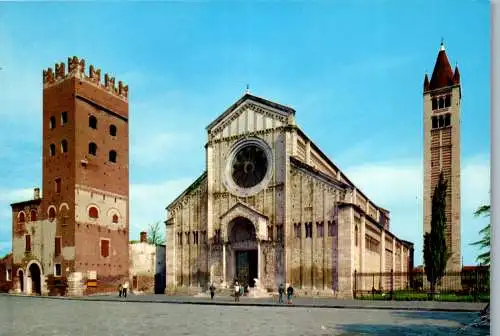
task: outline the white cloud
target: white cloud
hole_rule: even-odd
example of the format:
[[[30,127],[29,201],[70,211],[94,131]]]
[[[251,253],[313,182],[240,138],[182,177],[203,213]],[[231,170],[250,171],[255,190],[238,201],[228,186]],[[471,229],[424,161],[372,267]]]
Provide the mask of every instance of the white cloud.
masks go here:
[[[420,262],[423,230],[422,225],[422,214],[423,176],[422,163],[418,160],[396,162],[374,163],[351,167],[345,170],[347,175],[355,185],[359,188],[378,205],[389,210],[391,214],[391,231],[401,238],[412,241],[415,245],[416,264]],[[475,157],[467,158],[462,161],[461,188],[461,219],[462,241],[462,254],[466,264],[473,264],[477,249],[468,245],[472,242],[478,240],[478,232],[483,222],[476,220],[471,214],[480,204],[489,203],[490,177],[490,169],[489,158],[483,154]]]
[[[162,182],[151,184],[132,184],[130,192],[130,239],[137,239],[140,231],[147,229],[148,225],[159,221],[163,222],[166,218],[166,206],[172,201],[196,179],[196,176],[191,178],[184,178],[173,180],[167,180]]]
[[[147,134],[138,138],[139,140],[134,143],[131,147],[131,154],[134,165],[147,166],[164,162],[176,156],[175,151],[181,151],[193,144],[194,137],[190,133],[174,132],[169,133],[163,132],[158,132],[160,133]],[[178,145],[182,143],[182,148]]]
[[[5,203],[9,205],[13,203],[32,199],[33,197],[33,189],[29,188],[19,189],[14,189],[0,188],[0,204]]]

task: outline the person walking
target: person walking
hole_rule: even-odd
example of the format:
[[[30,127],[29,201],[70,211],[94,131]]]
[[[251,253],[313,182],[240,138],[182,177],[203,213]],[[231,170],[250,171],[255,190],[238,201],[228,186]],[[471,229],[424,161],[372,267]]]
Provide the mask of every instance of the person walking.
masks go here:
[[[118,287],[119,295],[119,297],[122,297],[123,289],[123,285],[120,283]]]
[[[294,290],[291,284],[290,284],[287,289],[287,302],[288,304],[292,304],[292,299]]]
[[[125,284],[124,282],[122,289],[124,299],[125,298],[127,297],[127,292],[129,285],[128,279],[126,282],[125,280]]]
[[[284,299],[285,287],[283,283],[282,282],[279,286],[278,290],[279,296],[279,302],[280,304],[284,303]]]
[[[235,302],[239,302],[240,290],[240,285],[239,287],[238,281],[236,281],[234,286],[234,290]]]
[[[210,292],[211,300],[213,300],[215,293],[215,286],[212,284],[214,283],[212,283],[209,288]]]

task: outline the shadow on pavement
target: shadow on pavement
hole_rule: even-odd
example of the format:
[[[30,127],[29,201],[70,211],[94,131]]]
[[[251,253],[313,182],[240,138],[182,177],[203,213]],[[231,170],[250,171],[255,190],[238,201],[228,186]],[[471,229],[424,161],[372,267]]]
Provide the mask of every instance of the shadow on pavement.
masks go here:
[[[415,311],[394,311],[391,315],[397,318],[411,319],[424,320],[433,320],[450,321],[457,322],[464,325],[470,322],[479,317],[479,313],[466,313],[456,312],[452,313],[446,312],[437,312]]]
[[[388,335],[401,336],[423,336],[427,335],[431,336],[452,335],[456,335],[458,327],[438,326],[432,326],[432,324],[393,325],[389,324],[386,325],[382,324],[348,324],[346,325],[337,325],[336,330],[341,333],[336,333],[333,335],[342,336],[353,336],[355,335],[360,336],[367,335],[371,336],[376,335],[384,336]]]

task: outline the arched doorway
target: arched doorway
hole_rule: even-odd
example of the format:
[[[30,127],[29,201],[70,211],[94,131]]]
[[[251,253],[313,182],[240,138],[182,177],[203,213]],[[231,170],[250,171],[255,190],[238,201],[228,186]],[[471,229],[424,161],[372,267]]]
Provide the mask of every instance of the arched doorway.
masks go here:
[[[254,287],[255,283],[254,279],[258,277],[258,252],[256,234],[255,228],[253,224],[249,219],[242,217],[237,217],[229,224],[229,241],[234,252],[234,277],[239,283],[245,286]]]
[[[18,274],[19,288],[22,294],[23,292],[24,294],[24,273],[21,269],[20,271],[19,269]]]
[[[41,272],[40,268],[37,263],[32,263],[29,268],[29,273],[31,280],[31,294],[36,294],[41,295]]]

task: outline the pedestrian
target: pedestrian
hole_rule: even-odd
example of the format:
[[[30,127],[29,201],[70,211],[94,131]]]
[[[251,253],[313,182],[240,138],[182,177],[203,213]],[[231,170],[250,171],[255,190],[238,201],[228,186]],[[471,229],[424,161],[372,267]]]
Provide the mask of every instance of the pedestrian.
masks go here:
[[[123,285],[120,283],[118,287],[119,295],[119,297],[122,297],[123,289]]]
[[[290,284],[287,289],[287,300],[288,304],[291,304],[292,303],[292,299],[294,290],[291,284]]]
[[[284,299],[283,301],[285,291],[285,287],[283,283],[282,282],[279,286],[278,290],[279,296],[279,303],[284,303]]]
[[[210,292],[211,300],[213,300],[215,292],[215,286],[212,284],[214,283],[212,283],[209,288]]]
[[[239,287],[238,281],[236,281],[234,286],[234,290],[235,302],[239,302],[240,290],[240,285]]]
[[[129,282],[127,281],[126,280],[122,287],[123,297],[126,298],[127,296],[127,291],[129,286]]]

